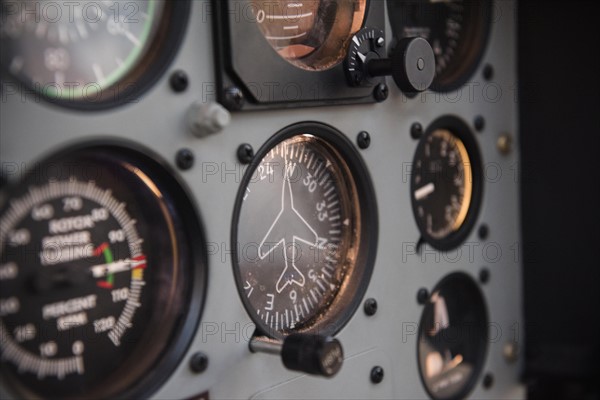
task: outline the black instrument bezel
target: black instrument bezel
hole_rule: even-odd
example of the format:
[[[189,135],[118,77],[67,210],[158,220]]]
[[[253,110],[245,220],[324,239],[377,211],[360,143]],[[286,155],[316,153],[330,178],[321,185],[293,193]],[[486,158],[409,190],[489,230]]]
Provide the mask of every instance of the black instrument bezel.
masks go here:
[[[421,235],[421,239],[439,251],[449,251],[457,247],[463,243],[471,232],[477,220],[481,206],[484,188],[484,175],[482,158],[477,141],[472,130],[463,120],[455,116],[447,115],[439,118],[432,122],[420,139],[416,149],[413,161],[413,166],[417,162],[416,158],[426,143],[426,138],[439,129],[446,129],[463,142],[470,159],[472,174],[472,195],[470,207],[463,223],[459,229],[440,239],[433,238],[427,232],[426,226],[422,225],[422,220],[416,217],[418,206],[414,196],[416,189],[412,173],[410,181],[410,193],[413,216]]]
[[[309,71],[293,65],[278,55],[265,39],[256,23],[239,11],[249,4],[248,0],[213,0],[211,4],[214,16],[214,41],[216,68],[217,100],[232,111],[317,106],[374,103],[373,89],[377,84],[385,83],[385,78],[374,79],[371,86],[359,87],[352,87],[348,85],[343,61],[331,69],[320,71]],[[368,0],[364,26],[381,28],[385,27],[385,6],[382,0]],[[240,88],[245,100],[240,107],[231,107],[226,97],[227,90],[232,88]]]
[[[153,364],[141,379],[129,380],[125,391],[109,395],[117,399],[147,398],[157,391],[175,371],[188,350],[200,322],[206,298],[208,278],[208,263],[207,248],[202,220],[191,191],[181,178],[163,158],[152,150],[133,141],[117,138],[97,138],[76,142],[50,153],[34,164],[19,181],[7,183],[0,194],[0,215],[6,211],[10,204],[11,195],[22,193],[21,183],[43,176],[54,166],[56,161],[83,152],[107,152],[125,163],[129,163],[149,176],[160,190],[169,211],[177,210],[177,228],[185,241],[178,248],[179,255],[178,272],[187,276],[181,280],[184,292],[184,302],[169,335],[168,341]],[[6,375],[4,366],[0,363],[0,373],[10,392],[24,398],[38,398],[39,394],[35,390],[20,383],[19,378],[11,373]]]
[[[285,337],[282,333],[265,325],[244,293],[244,283],[239,270],[239,258],[237,242],[239,219],[246,189],[262,160],[277,144],[292,137],[305,134],[310,134],[323,140],[337,151],[342,159],[346,162],[354,180],[361,214],[361,229],[359,250],[356,260],[356,268],[360,269],[358,279],[352,280],[348,279],[343,293],[338,293],[339,299],[335,300],[336,310],[331,310],[332,306],[327,310],[319,321],[298,333],[307,333],[332,336],[339,332],[349,321],[360,305],[369,285],[373,270],[377,251],[378,233],[378,213],[374,187],[366,166],[360,155],[354,146],[343,134],[333,127],[319,122],[302,122],[284,128],[269,139],[256,154],[252,162],[244,174],[236,199],[233,213],[231,229],[232,263],[233,273],[240,298],[249,316],[256,325],[258,334],[271,336],[281,340]]]

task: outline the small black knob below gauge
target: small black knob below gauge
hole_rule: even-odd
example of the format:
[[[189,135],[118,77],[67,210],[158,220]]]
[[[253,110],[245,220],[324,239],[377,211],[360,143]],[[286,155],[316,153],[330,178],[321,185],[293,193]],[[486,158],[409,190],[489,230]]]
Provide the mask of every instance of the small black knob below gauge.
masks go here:
[[[376,41],[380,34],[378,30],[366,28],[355,35],[351,42],[346,62],[346,72],[350,86],[362,86],[369,83],[371,77],[392,76],[399,89],[406,93],[417,93],[427,90],[433,82],[436,68],[434,52],[430,44],[424,39],[419,37],[403,38],[393,47],[389,58],[382,58],[378,52],[374,51],[375,45],[371,42]]]
[[[262,352],[272,354],[280,355],[283,363],[285,367],[291,370],[298,371],[313,375],[317,375],[325,377],[332,377],[338,373],[342,366],[344,357],[341,343],[336,339],[329,337],[316,335],[298,334],[293,334],[288,336],[282,341],[275,340],[263,337],[254,337],[250,343],[250,348],[252,352]]]

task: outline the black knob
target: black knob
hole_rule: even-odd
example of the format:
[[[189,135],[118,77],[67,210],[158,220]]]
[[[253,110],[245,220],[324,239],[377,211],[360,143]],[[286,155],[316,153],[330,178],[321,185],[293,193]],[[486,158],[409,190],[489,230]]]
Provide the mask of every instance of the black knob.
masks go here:
[[[386,76],[391,75],[399,89],[406,93],[417,93],[427,90],[431,85],[435,76],[435,58],[433,50],[430,44],[425,39],[418,37],[401,39],[391,52],[389,59],[371,59],[366,66],[369,76]]]
[[[341,369],[343,362],[343,350],[341,344],[337,339],[313,335],[293,334],[284,339],[281,355],[283,363],[288,369],[299,371],[314,375],[319,375],[327,377],[332,377]]]
[[[285,338],[283,341],[262,336],[256,336],[250,341],[249,345],[250,351],[276,355],[280,356],[285,367],[289,369],[314,375],[318,375],[326,377],[332,377],[341,369],[343,362],[343,349],[340,342],[334,338],[315,335],[297,334],[292,334]]]
[[[406,38],[399,40],[390,52],[389,58],[385,58],[383,45],[385,41],[383,31],[373,28],[364,28],[354,36],[350,43],[344,66],[349,86],[371,86],[377,83],[373,78],[384,76],[392,76],[399,89],[408,94],[421,92],[427,90],[433,82],[436,68],[434,52],[430,44],[425,39],[418,37]]]

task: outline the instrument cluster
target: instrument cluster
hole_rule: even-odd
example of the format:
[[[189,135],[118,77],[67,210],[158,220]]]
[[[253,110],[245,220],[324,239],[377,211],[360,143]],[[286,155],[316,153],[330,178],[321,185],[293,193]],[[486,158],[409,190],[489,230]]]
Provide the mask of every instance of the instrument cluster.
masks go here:
[[[520,323],[519,296],[504,302],[502,292],[519,290],[519,260],[501,259],[489,283],[488,229],[498,229],[493,243],[505,245],[519,235],[516,190],[489,179],[487,163],[507,167],[512,159],[498,149],[495,135],[516,130],[513,102],[454,102],[466,84],[481,80],[484,63],[494,63],[503,83],[514,79],[511,62],[503,53],[515,32],[511,20],[493,18],[513,10],[510,2],[357,0],[59,1],[1,0],[0,27],[2,90],[2,185],[0,189],[0,393],[2,397],[65,398],[337,398],[341,397],[450,399],[472,397],[523,396],[516,365],[502,360],[502,350],[519,342],[507,332]],[[495,372],[498,384],[493,388],[486,383]],[[465,248],[477,248],[478,254],[463,255]],[[487,126],[472,122],[485,117]]]

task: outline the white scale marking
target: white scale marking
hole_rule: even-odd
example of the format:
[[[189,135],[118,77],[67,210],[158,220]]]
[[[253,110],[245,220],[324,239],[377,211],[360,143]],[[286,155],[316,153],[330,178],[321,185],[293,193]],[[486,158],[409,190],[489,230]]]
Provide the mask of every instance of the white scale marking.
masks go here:
[[[418,201],[425,199],[427,197],[435,191],[435,187],[434,183],[430,183],[425,186],[415,191],[415,199]]]

